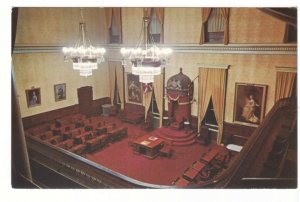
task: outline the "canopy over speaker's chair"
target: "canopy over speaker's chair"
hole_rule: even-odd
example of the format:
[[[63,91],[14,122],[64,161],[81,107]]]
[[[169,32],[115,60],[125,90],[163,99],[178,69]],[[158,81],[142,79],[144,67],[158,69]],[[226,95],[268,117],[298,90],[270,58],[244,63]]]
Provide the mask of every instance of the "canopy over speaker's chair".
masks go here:
[[[167,82],[167,87],[166,87],[168,102],[168,108],[170,124],[170,127],[174,129],[179,129],[183,128],[183,125],[184,121],[188,121],[190,120],[191,108],[191,103],[193,99],[193,83],[192,83],[190,78],[184,74],[182,72],[182,68],[180,68],[180,72],[177,74],[169,78]]]

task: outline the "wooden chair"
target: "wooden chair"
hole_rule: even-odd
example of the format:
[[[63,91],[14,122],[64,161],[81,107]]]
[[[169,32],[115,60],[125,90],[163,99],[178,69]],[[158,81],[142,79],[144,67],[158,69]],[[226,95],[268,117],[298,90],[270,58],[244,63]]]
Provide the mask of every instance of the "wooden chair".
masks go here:
[[[160,156],[167,157],[167,158],[171,158],[173,150],[172,149],[170,145],[166,145],[166,143],[160,150]]]

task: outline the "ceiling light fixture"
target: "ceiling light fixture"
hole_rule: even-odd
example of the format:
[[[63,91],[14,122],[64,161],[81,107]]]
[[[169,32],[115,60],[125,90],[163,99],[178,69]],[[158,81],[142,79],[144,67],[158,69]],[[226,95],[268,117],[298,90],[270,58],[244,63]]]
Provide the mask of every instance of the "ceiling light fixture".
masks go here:
[[[99,63],[104,62],[104,53],[107,51],[103,48],[99,48],[92,46],[90,41],[87,35],[86,26],[85,22],[84,24],[82,9],[80,9],[81,18],[82,22],[79,23],[79,37],[77,43],[73,46],[75,47],[63,47],[64,58],[65,62],[72,61],[73,65],[73,69],[78,70],[79,70],[80,74],[80,76],[85,76],[85,77],[93,75],[92,74],[92,70],[97,69]]]
[[[169,53],[172,53],[172,49],[168,48],[158,48],[155,44],[152,36],[149,32],[148,28],[150,23],[150,17],[143,17],[143,36],[140,36],[140,42],[138,43],[136,48],[121,48],[121,53],[123,57],[122,62],[124,66],[128,60],[131,62],[132,74],[139,75],[139,81],[143,83],[152,83],[154,80],[154,76],[161,74],[161,68],[165,66],[168,60]],[[144,45],[140,45],[143,39]],[[151,44],[149,43],[149,39],[151,40]]]

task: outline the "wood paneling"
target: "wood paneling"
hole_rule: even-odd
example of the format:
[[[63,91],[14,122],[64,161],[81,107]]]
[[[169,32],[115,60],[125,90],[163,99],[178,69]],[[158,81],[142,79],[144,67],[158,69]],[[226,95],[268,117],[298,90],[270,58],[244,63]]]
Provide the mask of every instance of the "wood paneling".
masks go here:
[[[223,132],[222,143],[226,144],[234,144],[243,146],[256,128],[257,127],[252,127],[238,124],[228,123],[224,122],[224,128]]]
[[[43,113],[38,114],[31,116],[25,117],[22,119],[23,123],[24,129],[27,129],[36,125],[42,124],[44,123],[53,121],[58,118],[69,115],[78,113],[80,112],[78,103],[77,105],[74,105],[50,111]],[[92,109],[90,111],[94,114],[98,113],[101,114],[102,110],[101,105],[110,103],[110,98],[106,97],[105,98],[101,98],[93,101],[92,105]]]
[[[78,100],[80,112],[82,114],[89,114],[91,109],[92,109],[93,97],[93,91],[92,86],[85,86],[77,89],[78,96]]]

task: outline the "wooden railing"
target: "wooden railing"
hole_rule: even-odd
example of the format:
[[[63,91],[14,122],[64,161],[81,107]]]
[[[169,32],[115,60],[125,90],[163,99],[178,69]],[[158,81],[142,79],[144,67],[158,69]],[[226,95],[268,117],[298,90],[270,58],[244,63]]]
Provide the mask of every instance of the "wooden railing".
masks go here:
[[[227,169],[223,171],[220,175],[209,181],[196,185],[195,187],[226,188],[243,188],[246,180],[250,178],[245,177],[250,168],[254,166],[253,163],[257,157],[258,154],[263,147],[266,140],[270,134],[270,130],[274,127],[273,123],[283,114],[290,109],[295,110],[297,109],[296,102],[290,99],[283,99],[278,101],[267,115],[262,123],[253,133],[249,138],[245,145],[241,151],[233,160],[229,165]],[[252,183],[255,179],[257,183],[265,181],[258,177],[256,178],[251,178]],[[280,178],[269,178],[268,182],[272,181],[273,182]],[[284,180],[291,182],[296,180],[294,179],[288,179]]]
[[[89,188],[170,188],[170,186],[157,185],[143,182],[133,179],[122,174],[111,170],[108,168],[91,161],[87,159],[60,148],[51,145],[35,139],[29,136],[26,136],[27,143],[29,152],[30,160],[43,166],[78,184],[82,187]]]

